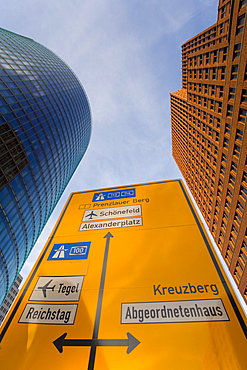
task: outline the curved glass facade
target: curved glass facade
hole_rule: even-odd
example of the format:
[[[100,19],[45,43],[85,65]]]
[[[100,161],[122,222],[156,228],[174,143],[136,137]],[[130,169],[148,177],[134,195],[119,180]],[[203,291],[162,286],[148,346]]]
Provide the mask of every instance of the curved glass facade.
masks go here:
[[[91,131],[91,117],[89,105],[86,95],[79,81],[72,71],[60,58],[44,47],[31,39],[0,29],[0,303],[14,281],[46,222],[84,154],[89,142]]]

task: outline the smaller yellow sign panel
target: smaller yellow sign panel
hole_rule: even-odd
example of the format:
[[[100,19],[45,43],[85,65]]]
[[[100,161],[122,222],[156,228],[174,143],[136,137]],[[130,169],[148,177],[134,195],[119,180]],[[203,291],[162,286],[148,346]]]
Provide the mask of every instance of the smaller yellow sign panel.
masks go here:
[[[56,369],[63,370],[71,368],[75,370],[133,369],[138,370],[163,369],[175,370],[186,369],[246,369],[246,318],[222,269],[181,181],[170,181],[91,191],[72,194],[48,241],[9,315],[2,326],[0,358],[5,370]]]

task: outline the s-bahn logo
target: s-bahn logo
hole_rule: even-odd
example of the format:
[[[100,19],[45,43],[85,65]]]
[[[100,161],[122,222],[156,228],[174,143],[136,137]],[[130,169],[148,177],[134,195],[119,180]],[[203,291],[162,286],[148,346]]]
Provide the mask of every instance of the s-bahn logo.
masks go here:
[[[125,198],[136,197],[136,189],[134,188],[130,189],[123,189],[112,191],[96,193],[94,194],[92,202],[96,202],[109,200],[116,199]]]
[[[52,249],[49,255],[48,260],[70,260],[83,259],[87,259],[91,242],[80,242],[76,243],[68,243],[54,244]]]

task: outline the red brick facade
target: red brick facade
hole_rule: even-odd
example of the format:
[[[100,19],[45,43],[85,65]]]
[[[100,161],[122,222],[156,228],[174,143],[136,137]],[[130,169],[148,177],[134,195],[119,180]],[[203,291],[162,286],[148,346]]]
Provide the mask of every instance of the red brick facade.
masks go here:
[[[214,238],[246,302],[247,302],[247,66],[247,0],[219,0],[217,23],[205,30],[182,45],[182,89],[171,94],[171,110],[173,155]]]

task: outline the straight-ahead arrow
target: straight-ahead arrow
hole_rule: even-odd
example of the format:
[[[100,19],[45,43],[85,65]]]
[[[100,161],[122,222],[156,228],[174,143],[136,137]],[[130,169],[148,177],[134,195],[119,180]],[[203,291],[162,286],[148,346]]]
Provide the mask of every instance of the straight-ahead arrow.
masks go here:
[[[83,346],[88,347],[88,346],[92,347],[103,346],[126,346],[128,347],[126,352],[128,354],[139,345],[140,341],[139,341],[133,336],[129,333],[127,333],[127,335],[128,339],[65,339],[67,335],[67,332],[62,335],[53,342],[53,343],[59,352],[62,353],[63,351],[63,347],[68,346]]]
[[[98,301],[96,311],[96,315],[94,325],[92,340],[97,341],[98,339],[99,328],[100,324],[100,320],[101,314],[104,289],[106,274],[107,265],[110,242],[110,241],[113,236],[109,231],[104,237],[106,240],[104,257],[102,269],[100,284],[99,290]],[[96,352],[97,346],[93,345],[95,346],[91,346],[91,347],[88,366],[88,370],[92,370],[94,369],[94,365],[96,354]]]

